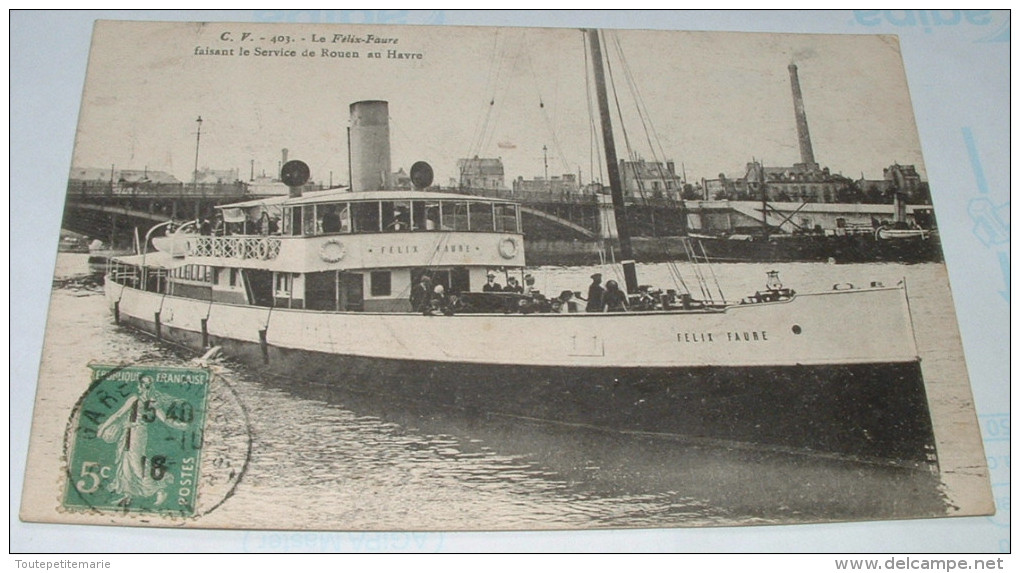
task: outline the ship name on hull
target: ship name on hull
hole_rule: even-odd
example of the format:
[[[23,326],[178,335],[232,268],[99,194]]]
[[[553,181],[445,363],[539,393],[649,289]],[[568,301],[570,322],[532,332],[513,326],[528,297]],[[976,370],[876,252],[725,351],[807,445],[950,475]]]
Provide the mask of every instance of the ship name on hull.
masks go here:
[[[702,332],[683,332],[677,333],[677,341],[681,343],[710,343],[722,341],[723,342],[760,342],[767,341],[767,331],[761,330],[762,331],[728,331],[724,333]]]
[[[405,245],[385,245],[368,249],[368,252],[380,254],[410,254],[419,252],[419,245]],[[447,244],[445,245],[439,245],[435,247],[435,252],[440,253],[466,253],[480,250],[479,247],[466,244]]]

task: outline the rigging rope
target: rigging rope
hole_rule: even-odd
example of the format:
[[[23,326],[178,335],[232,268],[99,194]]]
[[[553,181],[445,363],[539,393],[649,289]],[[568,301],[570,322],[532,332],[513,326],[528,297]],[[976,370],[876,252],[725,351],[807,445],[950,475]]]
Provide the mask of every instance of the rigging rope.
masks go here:
[[[466,157],[472,158],[480,154],[485,145],[486,140],[490,138],[489,131],[497,124],[493,117],[496,101],[501,98],[497,96],[502,83],[506,61],[506,53],[507,49],[505,41],[501,49],[500,32],[497,28],[494,36],[492,51],[490,55],[489,72],[485,91],[490,94],[490,99],[483,113],[481,121],[476,123],[476,127],[471,140],[471,145]]]
[[[657,170],[660,180],[664,182],[671,182],[674,188],[678,189],[678,194],[682,192],[682,188],[675,173],[667,173],[665,167],[666,155],[663,149],[661,139],[658,135],[639,88],[622,48],[618,36],[614,35],[614,47],[620,60],[622,69],[629,88],[634,99],[635,108],[644,129],[646,141],[652,154],[654,168]],[[672,204],[676,204],[674,198],[667,192],[666,196]]]
[[[708,266],[711,273],[716,286],[716,290],[718,291],[721,302],[725,302],[725,297],[721,289],[718,279],[714,270],[714,265],[711,264],[708,258],[707,253],[705,250],[702,242],[698,240],[698,246],[700,246],[702,251],[702,255],[704,260]]]
[[[550,133],[554,145],[554,149],[559,158],[565,173],[569,173],[571,170],[569,165],[566,160],[566,155],[563,151],[563,147],[560,142],[554,125],[548,114],[548,109],[545,105],[537,75],[535,71],[534,62],[530,50],[527,49],[528,43],[525,43],[524,51],[528,67],[532,77],[532,82],[539,100],[539,108],[543,119]]]

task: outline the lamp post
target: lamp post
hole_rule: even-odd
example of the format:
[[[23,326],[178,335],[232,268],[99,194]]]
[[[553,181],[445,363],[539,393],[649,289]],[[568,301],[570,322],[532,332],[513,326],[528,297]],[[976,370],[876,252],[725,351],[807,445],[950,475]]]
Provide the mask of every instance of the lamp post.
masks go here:
[[[197,119],[196,147],[194,168],[193,175],[193,183],[194,191],[197,195],[197,182],[198,170],[199,150],[202,121],[201,115]]]
[[[548,170],[547,150],[547,146],[543,144],[543,155],[544,171],[544,175],[546,191],[549,192],[551,191],[551,186],[549,181]]]

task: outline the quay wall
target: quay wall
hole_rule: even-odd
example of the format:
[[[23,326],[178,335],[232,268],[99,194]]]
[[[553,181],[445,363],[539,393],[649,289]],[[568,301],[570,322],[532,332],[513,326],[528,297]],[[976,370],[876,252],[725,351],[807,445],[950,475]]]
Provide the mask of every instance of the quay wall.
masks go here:
[[[614,240],[601,241],[597,240],[553,240],[531,239],[525,237],[526,262],[528,266],[578,266],[595,265],[622,260],[618,242]],[[681,237],[633,237],[631,240],[636,262],[661,262],[675,260],[687,260]]]

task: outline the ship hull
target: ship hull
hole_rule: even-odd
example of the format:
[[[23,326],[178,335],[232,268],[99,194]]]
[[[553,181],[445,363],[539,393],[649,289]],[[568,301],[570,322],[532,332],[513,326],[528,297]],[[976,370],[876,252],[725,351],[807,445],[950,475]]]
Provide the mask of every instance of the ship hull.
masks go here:
[[[370,395],[388,404],[405,403],[409,406],[455,410],[471,416],[500,416],[733,447],[763,448],[930,470],[937,467],[934,440],[920,364],[918,359],[799,364],[682,364],[643,366],[636,363],[610,365],[585,357],[559,364],[522,364],[485,360],[429,359],[406,352],[404,357],[317,350],[310,345],[269,336],[274,321],[289,312],[275,308],[276,317],[252,336],[230,336],[209,328],[215,315],[224,323],[227,311],[205,302],[177,300],[117,286],[107,291],[118,322],[196,350],[219,345],[224,353],[255,368],[303,384],[325,385]],[[205,325],[191,329],[182,313],[193,303],[204,309]],[[404,320],[423,320],[430,324],[452,325],[459,317],[428,317],[404,316]],[[335,314],[328,316],[339,329],[350,328],[351,315]],[[158,302],[160,310],[150,313],[138,312],[138,308]],[[363,344],[378,336],[362,331]]]

